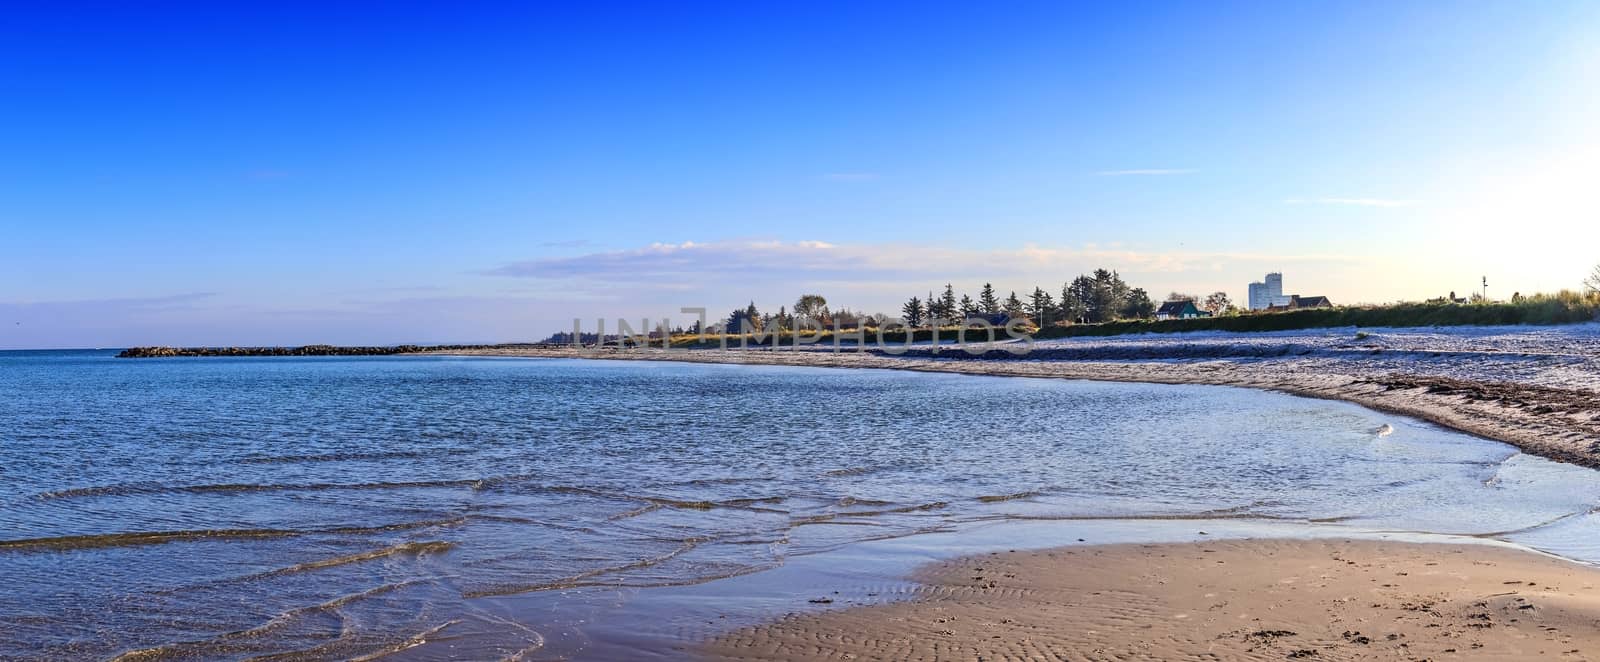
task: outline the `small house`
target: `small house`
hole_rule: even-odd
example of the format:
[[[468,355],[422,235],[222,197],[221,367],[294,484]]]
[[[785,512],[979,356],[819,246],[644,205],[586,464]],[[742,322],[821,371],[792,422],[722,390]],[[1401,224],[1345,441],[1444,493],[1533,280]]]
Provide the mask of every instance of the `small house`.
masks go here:
[[[1010,322],[1012,318],[1008,313],[1001,312],[992,314],[979,313],[975,313],[965,318],[964,322],[979,322],[997,328],[1003,328]]]
[[[1156,320],[1183,319],[1190,319],[1210,316],[1200,310],[1192,300],[1179,300],[1175,301],[1168,301],[1162,304],[1155,314]]]
[[[1292,295],[1285,305],[1268,307],[1268,311],[1273,312],[1320,308],[1332,308],[1331,300],[1325,296],[1308,296]]]

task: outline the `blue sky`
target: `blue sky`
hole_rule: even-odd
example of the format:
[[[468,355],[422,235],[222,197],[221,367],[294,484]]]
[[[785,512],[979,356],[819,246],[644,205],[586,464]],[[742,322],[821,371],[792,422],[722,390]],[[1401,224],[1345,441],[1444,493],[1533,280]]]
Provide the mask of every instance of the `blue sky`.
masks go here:
[[[1052,288],[1094,266],[1114,267],[1151,292],[1224,290],[1242,300],[1247,282],[1282,269],[1287,290],[1349,302],[1428,298],[1490,278],[1492,295],[1573,287],[1600,257],[1600,209],[1591,190],[1600,165],[1600,6],[1592,3],[1045,3],[993,5],[913,3],[596,4],[568,7],[378,3],[43,4],[9,11],[0,40],[0,347],[500,341],[538,338],[582,318],[675,314],[682,305],[724,310],[751,300],[771,309],[811,290],[852,308],[893,313],[905,298],[953,281],[960,290]]]

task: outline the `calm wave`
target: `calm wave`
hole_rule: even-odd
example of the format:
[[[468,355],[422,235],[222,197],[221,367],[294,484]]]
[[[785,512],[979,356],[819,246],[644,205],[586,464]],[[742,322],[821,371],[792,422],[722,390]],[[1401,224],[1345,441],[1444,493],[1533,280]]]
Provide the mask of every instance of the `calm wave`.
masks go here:
[[[0,496],[0,585],[0,650],[25,657],[239,658],[279,654],[353,659],[404,649],[428,639],[459,637],[467,658],[546,654],[556,621],[569,630],[598,593],[622,587],[675,586],[752,573],[858,541],[906,536],[997,519],[1241,519],[1504,537],[1586,560],[1600,560],[1593,509],[1600,473],[1520,455],[1509,447],[1342,404],[1239,389],[991,378],[935,374],[624,362],[419,358],[113,360],[108,352],[0,352]]]

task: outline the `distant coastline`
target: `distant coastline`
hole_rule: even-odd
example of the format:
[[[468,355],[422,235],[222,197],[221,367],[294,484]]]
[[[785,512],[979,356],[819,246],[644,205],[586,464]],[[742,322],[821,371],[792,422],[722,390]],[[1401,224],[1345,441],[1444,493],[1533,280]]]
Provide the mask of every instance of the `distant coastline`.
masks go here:
[[[127,348],[117,354],[115,358],[225,357],[324,356],[383,356],[445,351],[470,351],[490,349],[549,349],[557,346],[544,343],[512,343],[492,345],[406,345],[382,346],[343,346],[323,345],[256,347],[183,347],[149,346]]]
[[[1121,319],[1097,323],[1028,325],[1033,339],[1108,337],[1145,334],[1177,334],[1197,332],[1262,333],[1353,327],[1409,328],[1514,325],[1546,326],[1600,322],[1600,293],[1562,292],[1521,297],[1509,302],[1456,303],[1444,301],[1367,306],[1329,307],[1266,313],[1258,312],[1178,319]],[[293,356],[376,356],[451,351],[575,349],[580,346],[635,344],[661,345],[659,336],[609,336],[572,343],[580,337],[557,338],[531,343],[365,346],[338,346],[322,344],[293,347],[187,347],[143,346],[124,349],[117,358]],[[813,333],[801,333],[787,326],[750,334],[728,333],[670,333],[671,347],[700,349],[754,346],[831,345],[837,340],[864,338],[884,344],[904,344],[908,342],[953,342],[966,338],[982,341],[983,329],[964,329],[957,325],[908,329],[898,324],[875,327],[869,322],[840,329],[819,328]],[[990,328],[998,338],[1006,337],[1004,321]]]

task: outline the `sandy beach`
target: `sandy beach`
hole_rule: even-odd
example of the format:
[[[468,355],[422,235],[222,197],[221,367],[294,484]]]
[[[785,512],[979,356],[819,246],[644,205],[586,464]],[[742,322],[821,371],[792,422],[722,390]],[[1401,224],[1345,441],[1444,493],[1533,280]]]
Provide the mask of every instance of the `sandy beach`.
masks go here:
[[[700,652],[709,660],[990,659],[1208,659],[1589,659],[1600,647],[1600,570],[1505,547],[1340,540],[1232,540],[1191,544],[1093,546],[982,555],[934,564],[917,573],[923,586],[909,601],[789,617],[715,638]]]

